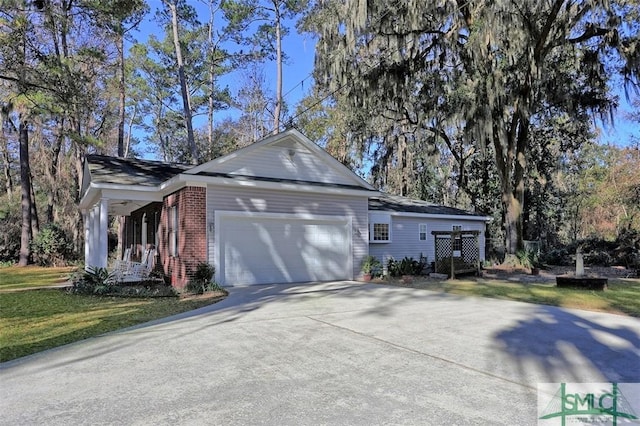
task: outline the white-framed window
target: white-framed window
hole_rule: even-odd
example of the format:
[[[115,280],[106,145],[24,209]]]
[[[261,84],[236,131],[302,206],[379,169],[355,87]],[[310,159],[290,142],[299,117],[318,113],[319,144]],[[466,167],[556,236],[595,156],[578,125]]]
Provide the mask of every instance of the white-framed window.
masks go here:
[[[369,241],[375,243],[382,243],[391,242],[392,237],[391,232],[391,218],[389,214],[379,213],[371,213],[369,216],[370,225],[369,234]]]
[[[173,257],[178,257],[178,226],[179,222],[178,213],[178,206],[172,206],[169,210],[169,255]]]
[[[419,240],[422,241],[426,241],[427,239],[427,224],[423,223],[420,223],[419,226]]]
[[[388,241],[390,240],[389,235],[389,224],[387,223],[374,223],[373,226],[373,240],[376,241]]]
[[[461,255],[462,247],[462,238],[461,234],[455,234],[452,245],[453,244],[452,248],[454,257],[455,256],[459,256]],[[460,225],[453,225],[451,229],[455,232],[461,232],[462,230],[462,226]]]

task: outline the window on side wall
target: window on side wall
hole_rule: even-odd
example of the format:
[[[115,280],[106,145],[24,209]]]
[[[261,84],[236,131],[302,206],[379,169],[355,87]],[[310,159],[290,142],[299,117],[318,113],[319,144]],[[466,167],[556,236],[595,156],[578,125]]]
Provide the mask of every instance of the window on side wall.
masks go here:
[[[369,236],[369,241],[375,243],[382,243],[391,242],[392,235],[391,234],[391,220],[390,215],[386,214],[377,213],[373,214],[370,214],[369,219],[370,223]]]
[[[178,211],[177,206],[171,206],[169,212],[169,254],[173,257],[177,257],[178,253],[178,222],[179,224],[178,215]]]
[[[452,250],[453,248],[453,255],[457,257],[461,256],[462,246],[462,239],[461,234],[456,234],[454,237]],[[462,230],[462,226],[460,225],[453,225],[452,230],[455,232],[461,232]]]
[[[374,223],[373,226],[373,240],[376,241],[389,241],[389,224],[387,223]]]
[[[427,239],[427,224],[419,224],[419,240],[422,241],[426,241]]]

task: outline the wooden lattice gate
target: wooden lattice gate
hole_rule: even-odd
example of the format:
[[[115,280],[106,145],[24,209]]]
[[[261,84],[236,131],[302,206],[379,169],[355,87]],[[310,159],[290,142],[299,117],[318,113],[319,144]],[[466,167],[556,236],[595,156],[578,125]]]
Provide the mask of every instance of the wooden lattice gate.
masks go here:
[[[432,231],[435,241],[435,272],[445,274],[454,279],[456,274],[469,273],[480,273],[480,261],[479,238],[480,231]]]

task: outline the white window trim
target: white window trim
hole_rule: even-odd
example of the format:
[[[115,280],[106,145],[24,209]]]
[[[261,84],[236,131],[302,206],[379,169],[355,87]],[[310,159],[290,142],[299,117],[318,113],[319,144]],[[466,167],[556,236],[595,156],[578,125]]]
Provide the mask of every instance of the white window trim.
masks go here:
[[[375,222],[370,224],[371,227],[370,232],[370,243],[387,243],[391,242],[391,226],[389,223],[383,222]],[[384,239],[375,239],[375,235],[374,228],[375,230],[375,225],[385,225],[387,226],[387,230],[388,238],[383,240]]]
[[[178,234],[179,230],[178,227],[179,223],[178,212],[178,206],[174,205],[169,208],[169,246],[169,255],[172,257],[178,257]]]
[[[426,223],[419,223],[418,226],[418,240],[421,241],[425,241],[425,243],[428,239],[428,224]],[[421,235],[424,233],[425,238],[423,239],[422,240]],[[424,227],[424,232],[422,232],[422,228]]]
[[[380,213],[377,212],[373,213],[369,213],[369,243],[379,244],[383,244],[392,242],[392,224],[391,215],[388,213]],[[388,226],[388,239],[384,240],[378,240],[374,239],[374,228],[376,224],[384,224]]]
[[[452,224],[452,231],[457,231],[462,232],[463,230],[463,225],[459,224]],[[452,240],[452,245],[451,250],[452,248],[452,254],[454,257],[458,257],[462,256],[462,250],[454,250],[453,244]],[[462,239],[460,235],[460,244],[462,247]]]

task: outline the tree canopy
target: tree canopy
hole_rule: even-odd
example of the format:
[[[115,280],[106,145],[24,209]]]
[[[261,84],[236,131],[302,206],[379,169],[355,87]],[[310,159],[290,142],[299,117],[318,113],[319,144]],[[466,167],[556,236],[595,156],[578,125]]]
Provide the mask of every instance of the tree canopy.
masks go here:
[[[346,165],[383,191],[482,212],[493,217],[487,238],[514,254],[526,240],[539,239],[549,246],[595,235],[611,239],[623,229],[639,229],[638,138],[620,146],[599,144],[595,122],[610,122],[625,95],[633,107],[627,120],[640,125],[640,4],[638,0],[461,1],[375,0],[165,0],[161,2],[133,1],[9,0],[0,8],[0,168],[0,223],[5,234],[0,242],[0,261],[31,260],[30,245],[40,228],[54,222],[73,239],[76,252],[82,252],[82,219],[77,209],[85,155],[93,153],[123,156],[154,156],[168,162],[201,163],[248,144],[292,124]],[[292,99],[285,90],[304,76],[283,73],[283,65],[296,61],[296,52],[288,52],[283,43],[296,29],[315,39],[314,80],[303,99]],[[150,33],[138,40],[142,23]]]
[[[595,114],[605,119],[617,105],[616,95],[608,86],[612,75],[617,74],[629,84],[637,83],[640,55],[638,36],[638,1],[525,1],[521,2],[447,1],[426,3],[411,0],[394,2],[320,1],[315,12],[323,17],[321,22],[310,24],[319,34],[316,61],[316,81],[329,93],[339,90],[343,93],[341,109],[347,113],[368,112],[367,127],[356,136],[383,153],[380,158],[395,157],[403,170],[414,166],[409,164],[425,144],[436,147],[443,142],[457,164],[460,185],[465,186],[465,165],[476,155],[491,155],[498,176],[507,250],[511,254],[521,248],[524,235],[523,218],[527,174],[530,170],[529,153],[535,145],[531,132],[544,122],[546,113],[551,110],[575,120],[584,114]]]

